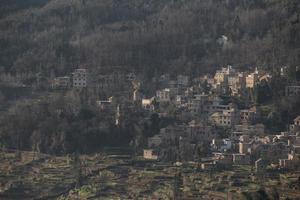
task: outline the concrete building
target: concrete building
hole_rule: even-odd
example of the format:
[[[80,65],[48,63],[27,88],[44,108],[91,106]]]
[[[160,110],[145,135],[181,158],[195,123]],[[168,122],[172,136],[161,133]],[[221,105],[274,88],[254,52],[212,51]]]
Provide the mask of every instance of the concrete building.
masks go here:
[[[258,83],[258,79],[259,81],[258,76],[258,74],[254,73],[250,74],[246,77],[246,88],[254,88]]]
[[[182,75],[178,75],[177,78],[177,85],[180,87],[187,87],[189,84],[189,77],[187,76]]]
[[[169,88],[165,88],[167,89],[160,90],[156,92],[156,95],[158,102],[170,102],[171,99],[170,90]]]
[[[154,98],[149,98],[151,99],[142,99],[142,108],[149,111],[153,111],[155,109],[154,102]]]
[[[224,110],[221,112],[216,112],[211,115],[210,114],[209,121],[212,123],[218,126],[229,127],[231,127],[237,124],[239,119],[239,114],[234,108],[229,110]]]
[[[88,70],[86,69],[76,69],[74,73],[73,74],[73,87],[78,88],[84,88],[88,86]]]
[[[240,122],[243,123],[250,123],[250,124],[254,122],[257,118],[257,114],[254,110],[248,109],[244,109],[239,111],[240,113]]]
[[[228,82],[228,78],[229,76],[233,76],[236,72],[232,67],[233,66],[227,66],[229,67],[224,67],[220,70],[217,70],[215,75],[214,78],[215,82],[218,84],[225,82],[227,83]]]

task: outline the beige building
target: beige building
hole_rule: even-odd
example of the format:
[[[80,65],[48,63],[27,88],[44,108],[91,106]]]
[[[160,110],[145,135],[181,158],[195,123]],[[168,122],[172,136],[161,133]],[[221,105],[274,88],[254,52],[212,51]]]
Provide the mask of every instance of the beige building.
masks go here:
[[[240,119],[241,123],[250,123],[250,124],[254,122],[256,120],[257,116],[255,111],[250,109],[243,109],[245,110],[240,110]]]
[[[246,154],[251,152],[251,143],[249,142],[240,142],[239,145],[239,153],[242,154]]]
[[[220,112],[216,112],[211,115],[210,116],[209,118],[210,122],[211,122],[218,126],[231,127],[238,123],[239,115],[239,114],[234,108],[229,110],[224,110]]]
[[[230,66],[226,67],[224,67],[220,70],[217,70],[215,75],[214,78],[215,82],[218,84],[225,82],[227,83],[229,75],[230,76],[232,76],[237,72]]]
[[[246,88],[253,88],[257,85],[258,81],[258,74],[253,73],[251,74],[246,77]]]
[[[239,95],[243,92],[246,87],[246,78],[244,74],[245,73],[239,73],[234,76],[230,76],[228,79],[228,86],[231,93],[231,95],[236,96],[234,95]]]

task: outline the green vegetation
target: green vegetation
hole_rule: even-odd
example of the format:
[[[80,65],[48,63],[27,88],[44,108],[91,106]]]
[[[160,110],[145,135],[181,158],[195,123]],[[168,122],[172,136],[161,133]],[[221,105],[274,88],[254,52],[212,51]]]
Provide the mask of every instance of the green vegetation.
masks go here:
[[[256,65],[270,69],[285,65],[290,66],[293,70],[299,63],[300,26],[299,13],[300,6],[298,0],[261,0],[195,1],[174,0],[148,1],[136,0],[132,1],[106,0],[99,1],[95,0],[60,0],[47,0],[13,1],[5,0],[0,2],[0,65],[4,66],[2,70],[19,73],[29,73],[42,72],[43,75],[48,76],[53,72],[58,75],[63,75],[79,65],[86,65],[97,71],[111,71],[115,69],[111,66],[120,66],[119,70],[138,70],[150,76],[166,71],[175,73],[184,72],[192,75],[196,72],[213,71],[218,65],[231,64],[241,67]]]

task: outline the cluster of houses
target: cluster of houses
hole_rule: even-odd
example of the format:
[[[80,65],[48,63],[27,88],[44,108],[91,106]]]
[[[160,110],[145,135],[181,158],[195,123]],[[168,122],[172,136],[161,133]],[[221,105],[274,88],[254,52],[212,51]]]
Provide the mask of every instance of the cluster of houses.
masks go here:
[[[151,84],[157,88],[154,96],[146,97],[140,90],[143,81],[133,73],[124,74],[120,73],[114,73],[106,75],[98,75],[92,74],[86,69],[77,69],[69,76],[55,78],[52,82],[52,88],[57,89],[93,87],[103,91],[123,91],[124,95],[115,96],[102,100],[95,101],[100,111],[111,115],[117,125],[122,123],[122,117],[128,109],[138,109],[149,114],[157,113],[161,117],[174,117],[176,122],[160,129],[159,133],[148,139],[148,145],[144,152],[144,158],[154,160],[200,161],[203,171],[219,167],[229,167],[233,165],[253,165],[257,171],[262,171],[272,164],[279,168],[294,169],[299,168],[300,146],[300,117],[296,118],[294,123],[289,128],[287,132],[268,134],[265,130],[265,126],[261,123],[261,110],[250,101],[242,107],[233,102],[227,101],[223,97],[243,97],[263,82],[269,83],[273,77],[267,72],[256,69],[246,72],[241,72],[229,66],[216,71],[214,76],[206,75],[192,79],[185,75],[172,76],[167,73],[153,79]],[[300,86],[286,86],[286,96],[300,95]]]
[[[219,97],[226,95],[229,96],[243,96],[245,92],[254,88],[263,81],[269,82],[272,77],[266,72],[262,72],[257,69],[252,72],[239,72],[230,66],[217,71],[213,78],[207,75],[191,80],[186,76],[180,75],[172,79],[168,75],[164,75],[155,80],[161,88],[158,89],[154,97],[141,99],[141,105],[143,109],[154,112],[158,112],[162,116],[175,115],[177,122],[160,130],[159,134],[152,137],[148,138],[148,148],[144,150],[144,155],[145,159],[161,160],[200,161],[202,170],[208,170],[219,167],[229,167],[233,165],[253,165],[258,172],[262,171],[271,165],[284,169],[295,169],[300,168],[300,117],[297,117],[287,132],[268,134],[265,130],[265,126],[260,122],[261,114],[259,108],[250,103],[245,108],[240,108],[234,103],[227,103]],[[171,113],[167,112],[172,104],[173,112]],[[205,158],[200,154],[207,153]],[[225,137],[218,137],[223,133]]]
[[[80,89],[85,88],[95,88],[103,91],[108,90],[122,89],[122,86],[124,86],[124,83],[127,83],[135,79],[135,74],[133,73],[127,73],[129,74],[121,73],[117,73],[117,72],[109,74],[104,75],[102,74],[94,74],[87,69],[85,68],[78,68],[69,76],[55,77],[51,82],[51,88],[54,89],[63,89],[76,88]]]

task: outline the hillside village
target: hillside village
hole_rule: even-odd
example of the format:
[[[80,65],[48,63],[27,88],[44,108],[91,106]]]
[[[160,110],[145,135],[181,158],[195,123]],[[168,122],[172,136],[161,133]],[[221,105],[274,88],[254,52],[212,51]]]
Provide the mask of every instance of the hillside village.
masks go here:
[[[300,200],[300,7],[300,0],[133,0],[129,1],[111,0],[0,0],[0,199],[18,200],[47,199],[70,200],[94,199],[109,200],[121,199],[166,200]]]
[[[79,98],[83,98],[91,105],[95,112],[104,117],[98,124],[102,130],[110,131],[112,126],[121,131],[132,123],[135,134],[129,145],[132,152],[129,157],[122,157],[118,158],[106,156],[101,157],[103,163],[127,163],[120,165],[136,174],[142,169],[154,170],[165,184],[171,198],[176,192],[186,198],[196,198],[200,196],[215,197],[226,199],[234,198],[242,192],[249,191],[247,184],[253,184],[257,181],[266,180],[267,185],[261,184],[251,189],[252,193],[263,186],[269,188],[272,181],[277,181],[281,188],[288,188],[289,193],[278,191],[279,195],[292,197],[297,196],[298,186],[294,179],[300,176],[300,116],[295,116],[283,131],[274,131],[266,119],[266,108],[270,103],[266,101],[259,102],[259,98],[264,98],[265,92],[259,94],[258,89],[262,85],[271,87],[275,74],[252,67],[249,71],[241,71],[231,66],[219,68],[214,74],[206,74],[199,77],[192,77],[180,74],[176,76],[168,74],[159,75],[147,82],[137,73],[92,74],[88,68],[78,68],[71,74],[61,77],[54,77],[50,79],[42,79],[34,88],[43,88],[48,94],[65,94],[71,91],[79,94]],[[283,94],[285,98],[297,99],[300,95],[300,85],[294,82],[283,87]],[[209,180],[213,185],[207,188],[202,185],[197,189],[197,182],[201,180],[201,182]],[[96,163],[94,167],[80,164],[80,168],[91,171],[100,169]],[[288,74],[283,66],[277,75],[284,79]],[[170,175],[163,177],[160,165],[165,165],[164,169]],[[67,197],[72,198],[78,195],[76,191],[71,190]],[[81,155],[81,163],[85,163],[85,159],[92,159],[91,163],[98,161]],[[173,189],[172,181],[178,179],[181,183]],[[44,151],[42,147],[34,146],[33,152]],[[149,88],[150,83],[152,93],[144,93],[145,87]],[[71,112],[80,113],[80,108],[73,107]],[[282,175],[289,184],[282,186]],[[229,177],[217,183],[213,182],[221,177]],[[148,197],[152,195],[149,190],[141,196]],[[67,111],[63,110],[55,110],[60,116]],[[84,187],[95,181],[89,178]],[[244,189],[236,190],[237,185],[244,185]],[[6,188],[17,187],[12,182],[9,187],[5,184]],[[7,189],[2,189],[5,195],[10,194]],[[76,183],[76,179],[69,179],[73,181],[70,186]],[[5,162],[9,158],[1,156]],[[184,192],[181,188],[191,188]],[[226,181],[230,186],[223,187]],[[126,192],[124,198],[130,198]],[[213,191],[218,192],[213,194],[207,191]],[[28,158],[35,162],[36,158]],[[109,196],[114,194],[102,193]],[[14,82],[8,80],[6,84]],[[70,159],[62,157],[58,159]],[[7,151],[4,146],[3,152]],[[206,177],[207,172],[210,178]],[[272,186],[279,190],[277,186]]]
[[[169,74],[164,74],[158,77],[153,78],[152,84],[158,86],[154,96],[145,96],[141,90],[143,82],[135,73],[102,75],[95,80],[87,69],[78,69],[70,76],[54,78],[51,83],[52,89],[63,89],[74,88],[81,89],[90,87],[110,91],[120,91],[118,99],[122,99],[117,105],[114,101],[115,95],[105,99],[100,99],[96,101],[99,111],[108,115],[111,114],[117,126],[121,122],[122,117],[126,117],[125,107],[146,113],[146,117],[155,114],[163,118],[172,118],[174,122],[162,128],[154,136],[147,138],[144,154],[145,158],[172,161],[196,161],[207,160],[202,165],[203,169],[216,167],[224,165],[229,166],[233,164],[252,165],[259,171],[274,163],[278,168],[295,169],[299,167],[300,140],[299,130],[300,116],[296,117],[291,125],[289,124],[287,130],[280,132],[269,132],[262,121],[262,114],[261,106],[255,102],[254,96],[255,90],[260,84],[269,84],[272,78],[271,74],[256,68],[251,71],[239,71],[229,66],[216,71],[215,76],[205,75],[193,79],[185,75],[179,75],[172,79]],[[300,96],[300,86],[288,85],[285,88],[285,96]],[[244,98],[242,107],[235,102],[225,101],[226,97]],[[284,67],[280,69],[280,76],[286,76]]]

